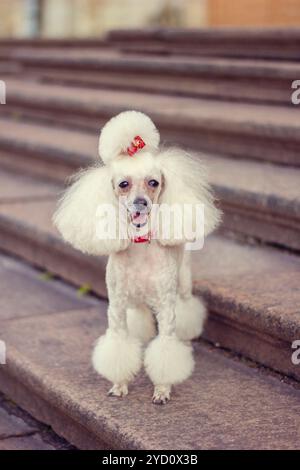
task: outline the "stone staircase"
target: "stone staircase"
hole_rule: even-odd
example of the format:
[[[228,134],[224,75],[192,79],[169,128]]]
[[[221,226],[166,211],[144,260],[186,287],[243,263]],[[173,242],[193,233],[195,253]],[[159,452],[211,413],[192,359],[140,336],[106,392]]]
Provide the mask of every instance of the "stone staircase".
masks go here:
[[[81,87],[45,84],[33,79],[20,78],[8,77],[6,116],[17,118],[29,119],[54,125],[99,132],[100,124],[104,122],[113,114],[121,110],[135,107],[152,115],[161,130],[163,140],[187,146],[198,151],[214,152],[240,159],[252,159],[290,165],[299,166],[300,135],[299,110],[296,106],[285,107],[281,106],[250,104],[186,97],[118,90],[85,88]]]
[[[300,65],[296,62],[282,63],[282,60],[232,59],[209,57],[205,58],[166,56],[143,56],[136,54],[124,54],[111,50],[87,50],[83,52],[79,50],[55,49],[44,50],[26,49],[11,53],[10,60],[17,61],[21,72],[33,78],[38,78],[49,83],[59,83],[92,87],[98,89],[104,87],[111,89],[120,89],[120,82],[122,76],[122,89],[141,92],[162,93],[169,95],[196,97],[206,97],[222,100],[242,100],[251,102],[276,103],[287,106],[290,102],[291,90],[291,82],[299,75]]]
[[[291,81],[299,77],[299,31],[285,32],[220,32],[214,39],[210,33],[160,31],[146,32],[112,32],[104,42],[37,42],[26,43],[15,41],[0,43],[0,78],[7,82],[7,104],[0,108],[0,292],[1,318],[0,337],[7,343],[7,365],[0,367],[0,389],[39,420],[52,426],[57,433],[78,447],[104,449],[299,448],[300,366],[292,363],[292,342],[300,338],[300,156],[299,109],[290,103]],[[162,138],[201,152],[209,168],[210,179],[224,212],[224,222],[218,233],[207,240],[203,250],[193,254],[195,292],[205,297],[210,313],[203,339],[195,344],[197,367],[194,376],[175,390],[174,398],[168,406],[159,409],[151,404],[151,385],[143,373],[137,378],[126,401],[106,398],[107,383],[94,373],[90,364],[91,345],[106,327],[105,260],[85,256],[64,243],[52,226],[51,219],[57,199],[67,177],[75,171],[92,163],[97,157],[97,139],[102,122],[124,109],[138,109],[149,113],[162,132]],[[81,298],[75,290],[81,285],[92,293]],[[238,36],[241,44],[240,56],[232,45]]]

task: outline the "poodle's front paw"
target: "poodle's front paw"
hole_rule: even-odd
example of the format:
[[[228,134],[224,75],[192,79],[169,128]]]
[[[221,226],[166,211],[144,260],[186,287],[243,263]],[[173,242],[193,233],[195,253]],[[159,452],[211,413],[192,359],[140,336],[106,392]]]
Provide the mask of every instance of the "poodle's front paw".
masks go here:
[[[152,403],[158,405],[165,405],[170,399],[171,386],[161,385],[157,385],[159,386],[155,386],[154,393],[152,399]]]
[[[112,388],[109,390],[108,394],[109,396],[118,397],[123,397],[128,395],[128,388],[127,384],[114,384]]]

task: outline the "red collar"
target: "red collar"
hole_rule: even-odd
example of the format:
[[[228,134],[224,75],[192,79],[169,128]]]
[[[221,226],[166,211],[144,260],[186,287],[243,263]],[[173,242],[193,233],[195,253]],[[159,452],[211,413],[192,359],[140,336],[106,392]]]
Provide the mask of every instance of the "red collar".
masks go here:
[[[137,236],[132,239],[133,242],[136,243],[146,243],[146,242],[150,243],[151,241],[151,235],[149,232],[148,234],[140,236]]]

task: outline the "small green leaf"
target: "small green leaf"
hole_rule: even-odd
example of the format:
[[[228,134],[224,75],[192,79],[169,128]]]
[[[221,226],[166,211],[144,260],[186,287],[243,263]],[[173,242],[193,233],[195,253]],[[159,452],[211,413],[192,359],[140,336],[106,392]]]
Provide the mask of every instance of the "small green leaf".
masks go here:
[[[53,279],[54,278],[54,274],[48,271],[46,271],[39,275],[40,279],[47,281],[49,281]]]
[[[79,289],[77,291],[77,295],[79,296],[83,296],[89,294],[91,291],[91,286],[88,284],[84,284],[82,285],[81,285]]]

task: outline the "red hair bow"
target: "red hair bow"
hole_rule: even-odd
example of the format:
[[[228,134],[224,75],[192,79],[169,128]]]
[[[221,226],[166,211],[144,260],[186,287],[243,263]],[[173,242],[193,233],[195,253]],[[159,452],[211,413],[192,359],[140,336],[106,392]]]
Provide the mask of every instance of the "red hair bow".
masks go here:
[[[133,156],[138,150],[144,148],[146,144],[140,136],[135,136],[132,142],[131,143],[130,147],[127,148],[127,152],[129,156]]]

